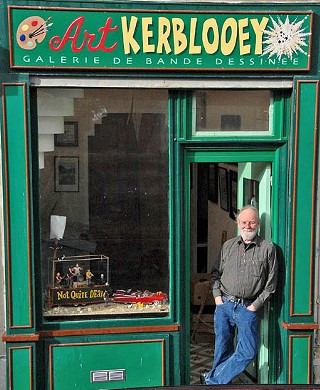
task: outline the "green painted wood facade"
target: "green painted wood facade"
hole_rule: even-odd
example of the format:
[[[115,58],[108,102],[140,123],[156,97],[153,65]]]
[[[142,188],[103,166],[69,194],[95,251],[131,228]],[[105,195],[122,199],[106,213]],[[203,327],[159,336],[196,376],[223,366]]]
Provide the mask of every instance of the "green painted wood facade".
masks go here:
[[[261,80],[280,79],[292,80],[293,89],[277,92],[274,104],[273,126],[276,130],[271,136],[215,137],[205,136],[197,137],[192,134],[192,96],[189,90],[172,90],[169,94],[168,108],[169,112],[170,266],[170,292],[172,297],[169,317],[163,318],[81,321],[77,322],[45,323],[42,317],[42,307],[37,291],[39,277],[37,272],[41,263],[39,256],[39,211],[36,136],[32,130],[35,119],[34,107],[30,105],[30,77],[56,75],[55,70],[45,69],[20,72],[9,68],[8,23],[0,23],[2,35],[0,53],[2,93],[1,114],[3,178],[6,284],[6,332],[3,336],[7,352],[7,387],[12,390],[31,389],[65,390],[77,386],[79,390],[101,389],[101,383],[90,383],[89,372],[102,369],[99,362],[102,358],[110,370],[122,367],[128,371],[125,382],[109,382],[102,388],[144,387],[187,384],[189,379],[189,313],[190,276],[188,264],[190,248],[188,236],[190,207],[190,164],[194,162],[213,162],[266,161],[273,164],[272,203],[272,239],[279,246],[281,255],[279,288],[270,306],[269,331],[269,384],[313,383],[313,365],[314,331],[319,328],[315,318],[315,294],[320,289],[315,284],[316,247],[318,243],[316,233],[319,222],[316,218],[317,192],[319,141],[320,6],[315,4],[254,6],[254,11],[251,4],[231,5],[182,3],[168,4],[146,3],[48,2],[42,1],[42,6],[148,9],[205,11],[209,8],[221,11],[253,11],[313,12],[313,39],[310,70],[297,74],[293,72],[230,72],[214,73],[179,71],[178,77],[225,80],[240,79],[244,89],[247,81],[257,78]],[[91,72],[69,70],[58,77],[90,78]],[[23,1],[5,1],[0,17],[7,22],[7,5],[25,5]],[[151,72],[149,77],[174,79],[178,74],[170,72]],[[127,71],[120,75],[124,80],[142,76],[138,71]],[[115,77],[110,70],[103,74],[104,79]],[[40,2],[28,2],[31,7]],[[66,371],[74,373],[67,377]]]

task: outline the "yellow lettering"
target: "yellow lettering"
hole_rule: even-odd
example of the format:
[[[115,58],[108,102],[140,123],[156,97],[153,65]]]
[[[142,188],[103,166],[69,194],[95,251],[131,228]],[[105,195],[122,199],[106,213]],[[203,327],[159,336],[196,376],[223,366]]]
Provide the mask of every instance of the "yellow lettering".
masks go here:
[[[151,16],[142,17],[139,20],[137,16],[121,16],[124,56],[131,53],[136,54],[141,50],[145,53],[150,53],[167,54],[171,53],[178,55],[188,50],[189,54],[194,55],[200,54],[204,51],[210,55],[221,51],[221,55],[228,56],[232,54],[238,45],[239,47],[239,55],[242,56],[249,54],[253,51],[253,40],[255,34],[255,50],[254,54],[262,54],[263,50],[262,45],[263,33],[268,23],[268,17],[262,17],[261,21],[256,18],[251,19],[247,17],[240,19],[229,17],[220,26],[215,18],[211,18],[200,21],[197,17],[191,17],[188,23],[190,30],[187,37],[185,22],[182,18],[177,17],[169,18],[159,16],[157,21],[158,25],[158,31],[154,32],[154,18]],[[141,36],[137,37],[138,31],[138,26],[139,22],[141,27]]]
[[[172,21],[173,28],[174,46],[174,54],[179,54],[183,52],[186,49],[187,45],[187,40],[186,36],[183,31],[184,29],[184,23],[182,19],[180,18],[173,18]]]
[[[219,44],[219,32],[218,25],[216,19],[212,18],[210,18],[205,21],[203,25],[202,36],[203,45],[205,50],[208,54],[213,54],[218,50]],[[209,31],[212,30],[213,34],[213,38],[212,42],[209,42]]]
[[[158,40],[157,53],[163,53],[163,47],[167,55],[169,53],[173,50],[171,48],[168,40],[171,32],[171,27],[170,23],[168,19],[164,17],[159,17],[158,24]]]
[[[190,36],[189,53],[192,54],[200,54],[201,52],[201,46],[198,45],[197,47],[195,44],[195,39],[197,23],[197,18],[191,18],[190,23]]]
[[[140,50],[140,46],[134,38],[134,36],[137,24],[138,18],[134,16],[131,16],[129,29],[128,30],[127,18],[128,17],[125,16],[121,17],[122,28],[123,40],[124,50],[124,54],[129,54],[130,52],[130,48],[133,48],[132,49],[135,54]]]
[[[150,52],[154,52],[155,50],[155,45],[153,44],[149,44],[149,39],[153,37],[153,31],[151,31],[149,30],[149,26],[152,25],[153,22],[151,17],[145,17],[143,18],[142,19],[142,30],[143,48],[143,52],[145,53]]]
[[[264,31],[266,27],[269,19],[267,17],[263,17],[260,23],[259,23],[257,19],[251,19],[250,21],[256,35],[256,41],[255,50],[255,54],[262,54],[262,43],[263,29]]]
[[[223,55],[228,55],[232,53],[235,47],[237,38],[237,21],[233,18],[227,18],[222,27],[221,36],[221,51]],[[228,40],[228,31],[230,28],[230,37]]]
[[[63,299],[63,292],[57,292],[57,296],[58,300]]]
[[[250,44],[245,45],[244,42],[244,41],[249,40],[249,32],[244,32],[244,28],[247,27],[248,27],[248,18],[243,18],[245,19],[239,19],[238,24],[239,22],[239,41],[240,55],[250,54]]]
[[[91,290],[90,293],[90,298],[102,298],[103,296],[103,291],[101,290]]]
[[[64,299],[68,299],[69,297],[69,291],[58,291],[57,294],[57,299],[59,300]]]

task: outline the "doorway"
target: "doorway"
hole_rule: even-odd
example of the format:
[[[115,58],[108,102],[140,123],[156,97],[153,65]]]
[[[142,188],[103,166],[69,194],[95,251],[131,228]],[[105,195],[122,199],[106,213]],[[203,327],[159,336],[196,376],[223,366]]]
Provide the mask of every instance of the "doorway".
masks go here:
[[[272,175],[273,159],[269,154],[264,161],[254,153],[251,160],[248,153],[235,154],[233,160],[227,160],[228,152],[219,161],[217,156],[199,152],[191,155],[189,160],[190,180],[190,229],[189,233],[190,245],[190,282],[191,287],[190,296],[190,384],[199,384],[199,369],[211,369],[214,350],[213,314],[215,308],[210,289],[211,270],[214,258],[218,257],[221,246],[227,240],[238,234],[236,219],[237,213],[243,206],[250,204],[258,208],[261,220],[260,234],[263,238],[272,239],[272,221],[271,217],[272,205]],[[268,310],[266,306],[260,317],[260,346],[258,356],[242,375],[234,379],[234,383],[268,383]],[[198,361],[201,367],[197,366]]]

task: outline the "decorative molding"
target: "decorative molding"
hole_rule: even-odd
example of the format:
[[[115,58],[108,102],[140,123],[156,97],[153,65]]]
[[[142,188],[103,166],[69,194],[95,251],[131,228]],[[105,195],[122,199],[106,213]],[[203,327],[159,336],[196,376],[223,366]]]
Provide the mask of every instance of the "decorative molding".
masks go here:
[[[288,371],[288,383],[292,385],[293,377],[293,368],[294,360],[296,361],[300,361],[301,359],[301,355],[300,356],[296,356],[296,355],[293,350],[293,340],[296,339],[303,339],[303,338],[307,339],[308,343],[308,348],[307,352],[308,360],[306,367],[308,367],[306,375],[308,379],[307,378],[307,382],[304,382],[303,378],[298,378],[303,382],[301,383],[306,383],[311,384],[311,373],[312,365],[310,359],[311,359],[312,341],[312,336],[308,334],[302,334],[300,335],[290,335],[289,338],[289,350]]]
[[[145,333],[168,332],[177,332],[181,329],[179,325],[169,325],[167,326],[152,326],[130,327],[104,328],[86,329],[60,330],[53,330],[43,331],[39,332],[40,338],[51,337],[76,336],[100,335],[117,334]]]
[[[85,347],[93,347],[100,348],[102,352],[104,347],[109,346],[116,345],[118,350],[120,345],[131,344],[135,344],[141,346],[141,344],[144,344],[146,349],[148,343],[159,343],[161,347],[161,386],[165,386],[165,348],[166,340],[163,338],[156,338],[154,339],[147,339],[127,340],[113,341],[81,342],[69,343],[53,344],[49,344],[49,378],[50,383],[49,386],[50,390],[52,390],[55,388],[54,384],[54,380],[57,376],[56,368],[54,360],[54,350],[57,352],[58,349],[65,348],[64,355],[66,357],[68,353],[68,349],[79,347],[84,347],[81,350],[82,356],[85,352]],[[121,368],[125,370],[128,365],[128,358],[130,362],[137,357],[135,356],[123,356],[122,361],[123,359]],[[72,364],[71,360],[68,364]]]
[[[8,377],[9,383],[9,389],[14,389],[13,379],[17,379],[17,374],[19,375],[19,373],[15,373],[12,371],[14,371],[13,362],[13,355],[15,351],[22,350],[26,349],[25,350],[29,351],[29,370],[30,368],[29,375],[30,373],[29,380],[29,388],[25,382],[26,387],[32,390],[33,388],[33,347],[31,346],[21,346],[17,347],[10,347],[8,350],[8,365],[9,379]],[[16,366],[15,368],[18,372],[19,368],[19,367]]]
[[[308,330],[312,331],[317,329],[319,328],[319,324],[315,323],[310,324],[304,323],[288,323],[284,321],[282,323],[282,327],[285,329],[292,331],[298,331],[302,330],[304,331]]]
[[[39,341],[40,337],[39,334],[36,333],[32,334],[21,334],[9,335],[5,333],[4,333],[2,337],[2,341],[5,342],[9,343],[24,342],[34,342]]]

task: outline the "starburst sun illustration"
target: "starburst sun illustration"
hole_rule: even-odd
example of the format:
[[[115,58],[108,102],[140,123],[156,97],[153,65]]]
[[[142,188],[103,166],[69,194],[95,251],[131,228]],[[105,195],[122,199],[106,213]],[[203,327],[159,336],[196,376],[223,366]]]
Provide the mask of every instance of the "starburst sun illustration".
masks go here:
[[[278,60],[280,60],[282,56],[288,56],[292,61],[292,56],[298,52],[308,55],[308,53],[302,48],[309,45],[306,42],[306,38],[312,34],[308,32],[305,32],[306,28],[302,28],[303,23],[307,18],[307,16],[303,19],[299,21],[294,20],[294,21],[290,23],[288,15],[284,23],[279,17],[277,23],[271,16],[273,27],[269,26],[269,29],[263,31],[267,36],[263,42],[266,46],[263,51],[262,55],[268,55],[269,58],[275,55],[277,56]]]

